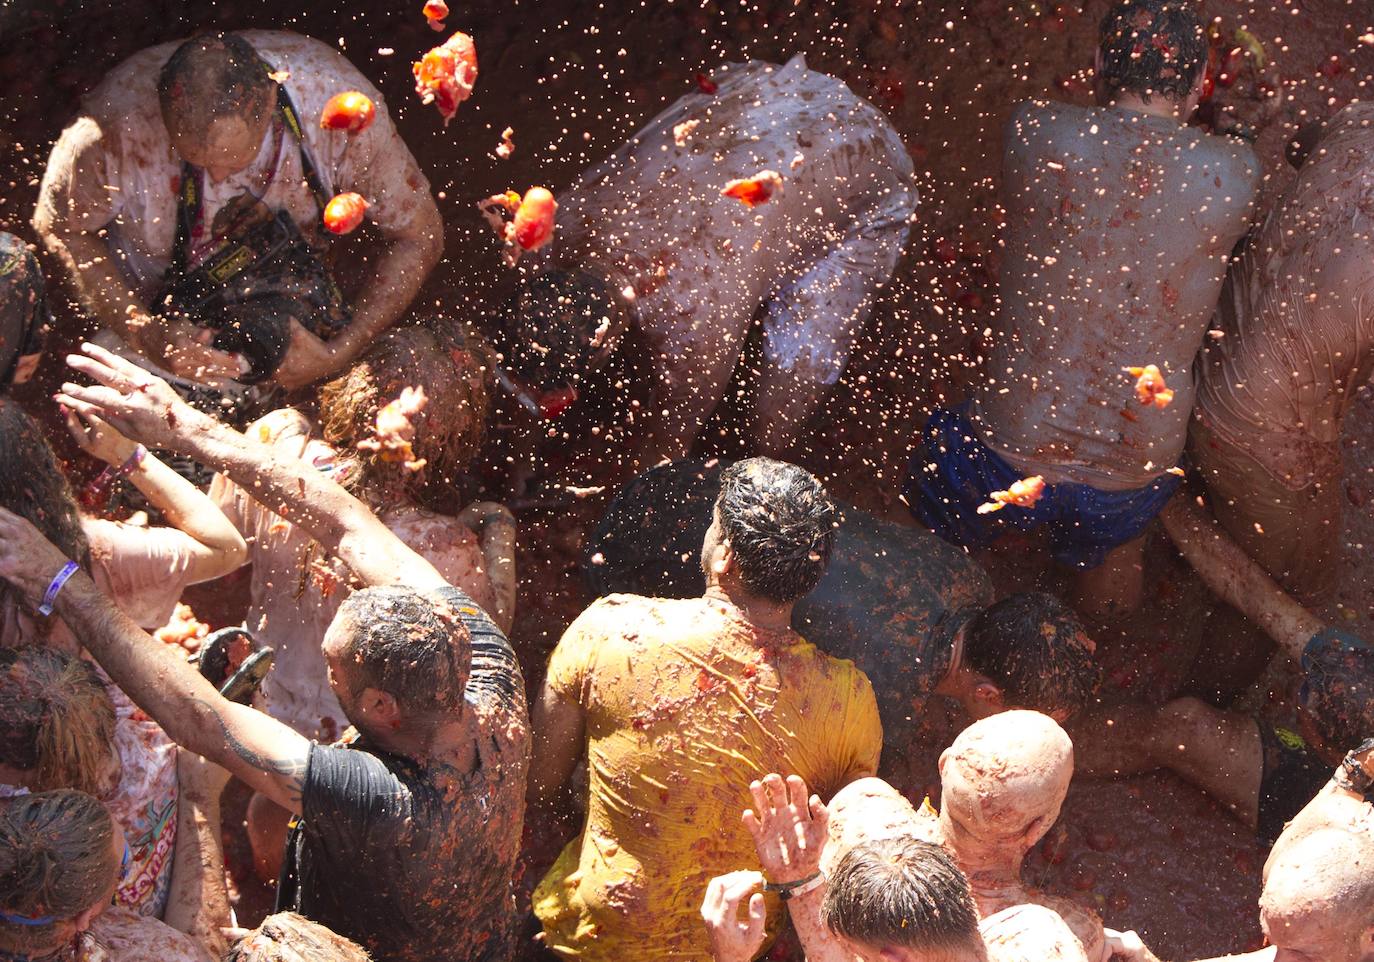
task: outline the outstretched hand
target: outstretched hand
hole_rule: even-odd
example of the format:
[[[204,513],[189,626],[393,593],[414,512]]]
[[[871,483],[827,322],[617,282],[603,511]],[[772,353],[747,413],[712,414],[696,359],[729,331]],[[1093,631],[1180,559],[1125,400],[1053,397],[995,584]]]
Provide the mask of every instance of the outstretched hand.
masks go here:
[[[764,883],[763,875],[754,871],[735,871],[710,880],[700,913],[706,925],[714,962],[749,962],[758,954],[765,937],[765,901],[761,890]],[[740,916],[741,905],[747,898],[747,918],[741,921]]]
[[[1160,962],[1157,958],[1144,944],[1136,932],[1132,930],[1120,932],[1105,927],[1104,932],[1109,958],[1131,962]]]
[[[68,560],[30,521],[0,506],[0,577],[15,587],[37,609],[50,582]]]
[[[179,442],[195,424],[208,418],[186,404],[164,380],[99,346],[83,342],[80,354],[67,355],[67,363],[72,369],[90,377],[96,384],[89,387],[65,382],[57,396],[58,403],[86,418],[95,417],[104,421],[126,436],[147,446],[179,450]]]
[[[743,812],[742,821],[753,837],[762,868],[772,883],[779,884],[797,882],[818,872],[822,850],[828,838],[828,811],[817,795],[809,795],[803,778],[792,774],[784,780],[779,774],[770,774],[749,785],[755,808]]]

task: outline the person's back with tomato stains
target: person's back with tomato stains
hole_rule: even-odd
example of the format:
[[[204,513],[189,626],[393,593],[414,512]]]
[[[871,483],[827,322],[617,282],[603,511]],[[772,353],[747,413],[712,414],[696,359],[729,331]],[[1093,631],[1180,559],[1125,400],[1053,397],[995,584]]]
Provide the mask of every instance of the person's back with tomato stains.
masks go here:
[[[1180,483],[1172,470],[1184,447],[1192,399],[1191,368],[1225,276],[1229,255],[1249,223],[1259,166],[1247,145],[1184,126],[1200,95],[1206,54],[1206,35],[1195,13],[1175,0],[1124,0],[1103,20],[1098,58],[1099,107],[1028,103],[1015,109],[1006,129],[1003,172],[1007,222],[999,314],[984,380],[966,409],[936,411],[926,431],[907,492],[919,517],[939,534],[962,544],[985,544],[1009,528],[1048,527],[1056,560],[1080,572],[1079,597],[1094,611],[1133,606],[1139,600],[1138,537]],[[1040,504],[982,514],[976,507],[1013,480],[1038,475],[1048,484]],[[1128,368],[1157,365],[1174,399],[1139,396]]]

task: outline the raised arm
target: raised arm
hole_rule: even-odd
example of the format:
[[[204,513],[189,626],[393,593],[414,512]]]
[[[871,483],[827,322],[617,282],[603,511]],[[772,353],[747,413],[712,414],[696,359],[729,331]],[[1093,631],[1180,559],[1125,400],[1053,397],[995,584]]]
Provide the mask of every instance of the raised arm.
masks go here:
[[[112,470],[127,477],[165,518],[169,526],[185,537],[185,553],[190,558],[186,582],[194,584],[220,577],[242,566],[247,558],[247,546],[242,536],[208,496],[145,450],[141,456],[136,455],[138,446],[98,418],[66,412],[66,424],[74,440],[85,452],[106,462]]]
[[[401,585],[423,592],[447,585],[431,564],[401,541],[363,504],[332,480],[297,459],[279,458],[270,447],[239,433],[189,406],[161,379],[95,345],[82,344],[82,355],[69,355],[68,365],[98,382],[95,386],[64,384],[58,401],[81,414],[102,418],[126,435],[153,447],[167,448],[191,457],[231,478],[264,506],[301,527],[329,552],[343,560],[363,583],[370,586]]]
[[[1211,591],[1254,622],[1292,657],[1300,660],[1305,645],[1325,624],[1292,598],[1226,534],[1215,520],[1187,496],[1179,496],[1170,501],[1161,514],[1165,529],[1171,539]]]
[[[0,575],[36,604],[49,595],[55,610],[110,677],[136,705],[153,718],[176,744],[216,763],[289,810],[298,814],[310,743],[293,730],[259,711],[228,701],[184,659],[140,629],[79,570],[54,593],[55,577],[68,560],[28,521],[0,507]]]
[[[581,706],[553,687],[546,679],[535,707],[532,723],[532,756],[527,791],[527,804],[533,807],[549,806],[567,787],[573,771],[584,749],[585,715]]]
[[[201,942],[214,960],[222,958],[228,946],[222,930],[230,926],[232,920],[224,871],[221,831],[220,797],[229,777],[224,769],[184,749],[178,749],[178,800],[177,831],[169,898],[164,917],[166,923]]]

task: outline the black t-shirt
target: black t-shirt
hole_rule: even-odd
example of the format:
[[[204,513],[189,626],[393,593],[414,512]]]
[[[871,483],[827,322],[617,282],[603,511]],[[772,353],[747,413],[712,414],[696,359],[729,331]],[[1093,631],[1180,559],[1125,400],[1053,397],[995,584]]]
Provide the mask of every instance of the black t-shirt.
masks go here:
[[[508,959],[513,952],[514,905],[511,881],[521,836],[530,745],[523,679],[512,649],[502,633],[470,598],[455,588],[441,592],[466,625],[472,637],[471,674],[465,693],[466,710],[476,711],[482,731],[477,768],[468,774],[442,765],[423,770],[412,760],[370,748],[362,738],[348,745],[312,746],[302,796],[302,816],[292,825],[276,910],[294,910],[362,944],[377,962],[483,962]]]

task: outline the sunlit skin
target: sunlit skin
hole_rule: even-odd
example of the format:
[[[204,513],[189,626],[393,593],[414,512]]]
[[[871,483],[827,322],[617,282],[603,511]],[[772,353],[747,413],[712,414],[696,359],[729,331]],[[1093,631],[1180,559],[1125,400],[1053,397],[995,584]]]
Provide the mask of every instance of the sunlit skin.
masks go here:
[[[191,165],[203,169],[211,182],[218,183],[250,166],[263,148],[267,132],[276,111],[276,93],[274,87],[269,95],[269,100],[257,118],[233,115],[219,117],[212,120],[203,135],[182,128],[174,122],[168,123],[168,133],[174,147],[182,158]]]

